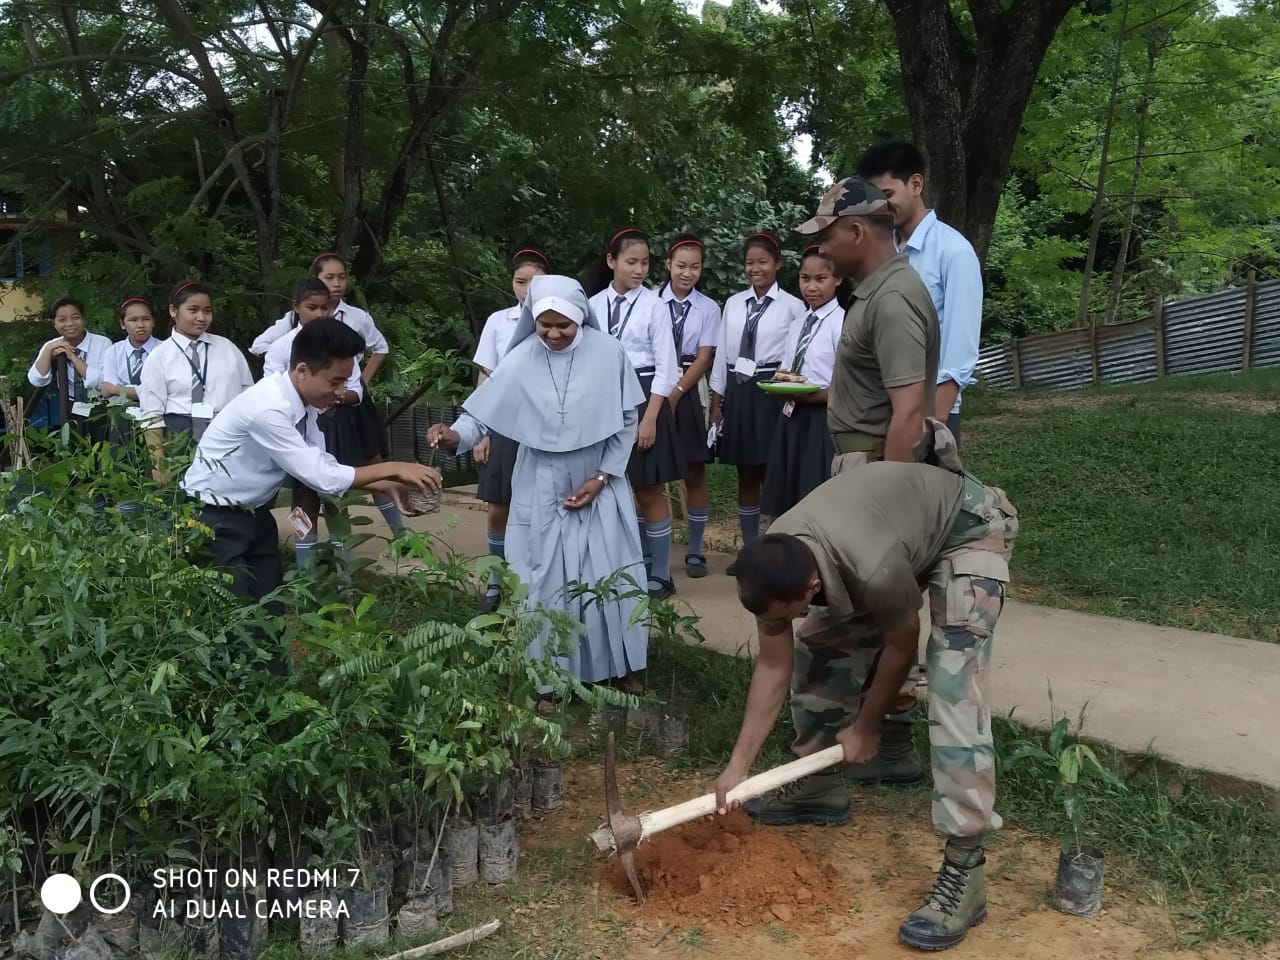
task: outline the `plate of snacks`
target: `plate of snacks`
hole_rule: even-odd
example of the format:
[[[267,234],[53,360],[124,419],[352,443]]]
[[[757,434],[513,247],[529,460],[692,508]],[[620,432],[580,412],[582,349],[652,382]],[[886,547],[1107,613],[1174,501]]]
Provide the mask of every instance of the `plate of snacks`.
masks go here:
[[[765,392],[778,395],[799,395],[815,393],[822,389],[820,385],[808,382],[803,375],[784,370],[778,370],[771,380],[758,382],[757,386]]]

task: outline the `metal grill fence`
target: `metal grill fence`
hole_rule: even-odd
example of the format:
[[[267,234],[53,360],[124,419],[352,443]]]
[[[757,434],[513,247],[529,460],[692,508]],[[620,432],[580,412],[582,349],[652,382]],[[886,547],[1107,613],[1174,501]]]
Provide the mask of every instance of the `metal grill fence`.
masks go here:
[[[1251,275],[1245,286],[1165,304],[1157,300],[1150,315],[1129,323],[1062,330],[989,346],[980,352],[976,375],[984,384],[1004,388],[1068,390],[1103,384],[1147,382],[1164,376],[1242,371],[1254,367],[1280,366],[1280,278],[1258,283]]]

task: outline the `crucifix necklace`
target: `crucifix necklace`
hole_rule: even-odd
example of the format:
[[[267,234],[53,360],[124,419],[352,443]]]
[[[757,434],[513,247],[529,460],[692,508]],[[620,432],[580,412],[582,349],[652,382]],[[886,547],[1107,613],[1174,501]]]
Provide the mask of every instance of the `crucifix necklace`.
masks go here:
[[[567,414],[566,410],[569,386],[574,358],[574,354],[571,352],[563,393],[556,383],[554,373],[550,363],[549,351],[544,355],[553,387],[559,402],[560,425],[565,423]]]

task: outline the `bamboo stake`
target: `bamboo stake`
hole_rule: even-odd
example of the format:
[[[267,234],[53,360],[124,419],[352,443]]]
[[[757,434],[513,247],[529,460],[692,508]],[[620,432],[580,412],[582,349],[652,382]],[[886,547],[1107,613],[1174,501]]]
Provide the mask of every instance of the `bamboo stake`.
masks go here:
[[[415,960],[415,958],[438,955],[457,948],[470,945],[491,935],[499,929],[500,921],[495,919],[482,925],[420,947],[396,953],[380,959],[384,960]]]

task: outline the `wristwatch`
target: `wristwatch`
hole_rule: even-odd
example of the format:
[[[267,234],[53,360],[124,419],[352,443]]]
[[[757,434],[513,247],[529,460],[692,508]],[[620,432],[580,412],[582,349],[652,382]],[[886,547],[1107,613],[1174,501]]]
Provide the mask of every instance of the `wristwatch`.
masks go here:
[[[591,479],[596,480],[607,486],[611,476],[603,472],[597,472]]]

